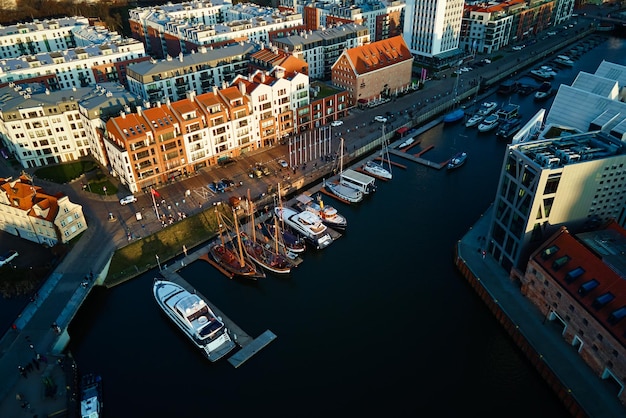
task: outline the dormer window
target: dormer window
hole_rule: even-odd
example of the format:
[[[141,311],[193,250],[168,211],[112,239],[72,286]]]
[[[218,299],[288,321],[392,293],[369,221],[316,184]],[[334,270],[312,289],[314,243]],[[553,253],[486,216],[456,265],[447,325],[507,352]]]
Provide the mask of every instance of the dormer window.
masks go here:
[[[565,281],[568,283],[572,283],[573,282],[584,274],[585,270],[582,267],[578,267],[568,272],[565,277]]]
[[[614,299],[615,297],[611,292],[607,292],[597,297],[592,304],[592,307],[597,310],[601,309],[603,307]]]
[[[559,250],[559,247],[555,245],[554,245],[547,248],[541,253],[541,257],[545,260],[549,259],[549,258]]]
[[[579,295],[583,297],[587,295],[589,293],[599,285],[599,283],[596,279],[592,279],[592,280],[586,282],[582,284],[578,290]]]
[[[558,270],[566,264],[568,263],[571,258],[568,256],[566,255],[559,258],[553,262],[552,267],[553,270],[556,271]]]
[[[608,322],[613,325],[617,323],[625,317],[626,317],[626,306],[622,306],[622,307],[612,312],[608,319]]]

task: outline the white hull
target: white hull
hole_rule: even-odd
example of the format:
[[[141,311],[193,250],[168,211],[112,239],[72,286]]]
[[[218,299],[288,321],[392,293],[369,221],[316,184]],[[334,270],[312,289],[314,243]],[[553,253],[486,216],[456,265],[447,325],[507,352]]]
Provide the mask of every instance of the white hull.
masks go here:
[[[467,121],[465,124],[466,127],[472,127],[476,126],[481,122],[483,121],[484,117],[480,115],[476,114],[469,119]]]
[[[363,170],[375,176],[385,179],[392,180],[392,173],[377,163],[372,161],[368,161],[363,167]]]
[[[281,207],[276,207],[275,210],[276,215],[297,232],[319,249],[325,248],[333,242],[332,238],[328,233],[327,228],[322,222],[320,218],[312,213],[308,212],[298,212],[289,208]]]
[[[494,115],[492,115],[488,117],[479,125],[478,126],[478,131],[482,132],[486,132],[490,131],[494,129],[498,126],[499,122],[499,118]]]
[[[362,192],[351,187],[340,183],[324,182],[324,187],[336,196],[341,199],[351,203],[358,203],[362,201],[364,196]]]
[[[414,139],[412,138],[410,138],[406,140],[399,145],[398,148],[403,148],[407,147],[413,143],[414,141]]]
[[[297,207],[303,211],[306,210],[311,212],[320,217],[325,224],[330,227],[336,229],[345,229],[347,226],[347,219],[342,215],[332,206],[326,205],[319,197],[317,201],[307,195],[303,194],[296,198],[300,202]]]
[[[155,280],[153,287],[153,294],[159,306],[172,321],[203,353],[211,362],[217,361],[234,349],[236,345],[231,339],[225,326],[221,320],[215,316],[204,300],[197,295],[189,292],[181,286],[172,282],[161,280]],[[185,317],[181,312],[183,306],[188,317]]]

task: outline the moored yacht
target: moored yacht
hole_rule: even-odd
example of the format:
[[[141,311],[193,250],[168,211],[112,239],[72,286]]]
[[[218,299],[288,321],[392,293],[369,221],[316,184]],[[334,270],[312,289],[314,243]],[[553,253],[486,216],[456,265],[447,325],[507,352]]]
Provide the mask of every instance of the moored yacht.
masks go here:
[[[473,127],[478,125],[483,120],[485,116],[484,116],[477,113],[470,118],[466,121],[465,126],[468,127]]]
[[[477,112],[477,114],[483,116],[487,116],[494,112],[497,109],[498,105],[496,102],[483,102]]]
[[[499,122],[499,116],[496,114],[491,114],[484,119],[483,122],[478,125],[478,130],[481,132],[486,132],[490,131],[494,129],[498,126]]]
[[[212,363],[219,360],[235,348],[235,344],[231,339],[227,329],[221,319],[215,315],[206,302],[198,294],[190,292],[178,284],[168,281],[156,279],[153,285],[153,294],[159,306],[174,323],[203,353]]]
[[[296,207],[302,211],[309,211],[320,217],[323,223],[332,228],[337,229],[345,229],[347,226],[347,219],[337,211],[337,209],[329,205],[325,205],[320,195],[315,199],[307,195],[303,194],[295,198],[297,199]]]
[[[392,179],[392,173],[380,164],[374,161],[370,160],[363,165],[363,170],[372,175],[383,179],[390,180]]]
[[[290,227],[303,236],[318,249],[323,249],[330,245],[333,240],[328,231],[326,226],[318,216],[308,211],[298,212],[292,209],[284,207],[275,207],[275,214],[281,219]]]

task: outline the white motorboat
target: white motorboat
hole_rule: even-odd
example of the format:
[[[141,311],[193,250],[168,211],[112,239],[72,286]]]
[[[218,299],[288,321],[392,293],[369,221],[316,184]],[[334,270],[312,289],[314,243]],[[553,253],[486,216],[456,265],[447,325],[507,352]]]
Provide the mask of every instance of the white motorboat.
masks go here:
[[[102,417],[103,402],[102,393],[102,383],[101,376],[90,373],[82,376],[80,388],[81,391],[80,396],[80,402],[81,418],[98,418]]]
[[[483,102],[477,112],[477,114],[482,116],[484,117],[489,115],[495,111],[499,105],[495,102]]]
[[[318,216],[313,213],[308,211],[298,212],[292,209],[284,207],[275,207],[275,214],[286,224],[304,237],[318,249],[322,249],[327,247],[334,241],[328,232],[327,227]]]
[[[490,131],[494,129],[498,126],[499,122],[499,116],[496,114],[491,114],[484,119],[482,123],[478,125],[478,130],[481,132],[486,132]]]
[[[456,169],[464,164],[467,158],[467,153],[465,152],[459,152],[450,159],[447,165],[447,169],[450,170]]]
[[[204,355],[212,362],[219,360],[235,348],[235,344],[231,339],[227,329],[221,318],[216,316],[205,301],[198,294],[190,292],[178,284],[168,281],[156,279],[153,285],[153,294],[158,304],[167,315],[197,347],[201,349]]]
[[[322,221],[329,227],[342,230],[347,227],[347,219],[337,211],[337,209],[324,203],[319,193],[316,200],[310,196],[303,194],[296,197],[296,207],[302,211],[309,211],[320,217]]]
[[[470,118],[466,121],[465,126],[468,127],[473,127],[478,125],[484,118],[484,116],[480,115],[477,113]]]
[[[412,137],[407,139],[398,146],[399,149],[402,149],[407,147],[413,143],[414,141],[414,137],[413,139]]]

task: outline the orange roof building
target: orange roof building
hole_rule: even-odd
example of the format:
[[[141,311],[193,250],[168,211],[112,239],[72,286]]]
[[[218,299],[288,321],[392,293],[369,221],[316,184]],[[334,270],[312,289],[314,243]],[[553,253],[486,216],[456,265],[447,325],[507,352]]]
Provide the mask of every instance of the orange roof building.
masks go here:
[[[599,377],[613,379],[623,388],[623,378],[626,374],[626,327],[626,246],[626,231],[614,221],[610,221],[603,229],[573,235],[563,226],[546,241],[531,255],[524,275],[520,277],[522,293],[536,305],[545,319],[557,325],[562,335]],[[622,390],[618,395],[622,403],[626,404],[626,392]],[[520,274],[514,268],[513,275]]]
[[[332,82],[335,86],[343,88],[349,92],[351,106],[384,96],[393,94],[410,86],[412,73],[413,57],[401,35],[392,38],[386,39],[343,51],[339,58],[332,67]]]
[[[7,178],[0,178],[0,229],[14,235],[31,241],[50,246],[67,242],[74,238],[87,229],[87,224],[82,211],[82,206],[72,203],[66,195],[48,195],[42,188],[34,185],[31,178],[24,174],[17,179]]]

